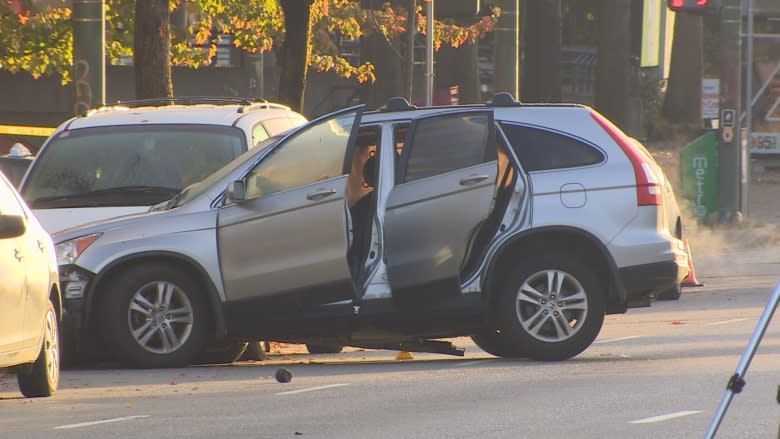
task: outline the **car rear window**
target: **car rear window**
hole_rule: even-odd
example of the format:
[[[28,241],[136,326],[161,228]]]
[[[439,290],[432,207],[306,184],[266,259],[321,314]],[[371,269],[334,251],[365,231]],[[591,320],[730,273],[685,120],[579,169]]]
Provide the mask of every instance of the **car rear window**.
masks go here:
[[[150,205],[169,199],[183,188],[208,176],[247,149],[243,131],[233,127],[198,125],[170,125],[118,126],[80,129],[60,133],[43,148],[23,184],[22,195],[33,208],[141,205]]]
[[[601,163],[605,158],[603,153],[596,148],[576,138],[557,132],[529,126],[501,122],[500,126],[505,133],[525,170],[529,172],[586,166]]]

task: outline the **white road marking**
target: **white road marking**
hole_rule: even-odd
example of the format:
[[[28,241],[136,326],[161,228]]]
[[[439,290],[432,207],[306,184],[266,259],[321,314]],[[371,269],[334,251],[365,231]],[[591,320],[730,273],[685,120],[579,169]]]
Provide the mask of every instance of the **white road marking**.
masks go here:
[[[678,418],[698,414],[703,412],[701,411],[681,411],[678,412],[662,415],[655,416],[638,420],[632,421],[631,420],[630,424],[644,424],[660,422]]]
[[[598,340],[593,342],[593,344],[603,344],[622,341],[640,338],[642,336],[624,336],[626,337],[621,337],[612,339]]]
[[[326,389],[347,386],[352,385],[349,383],[342,383],[340,384],[336,384],[326,385],[308,388],[291,391],[281,392],[275,395],[287,395],[296,394]]]
[[[104,424],[113,423],[136,419],[147,418],[151,415],[136,415],[132,416],[113,418],[95,421],[71,424],[54,427],[54,429],[72,429]]]
[[[456,367],[464,367],[476,365],[482,365],[486,363],[486,360],[476,360],[472,361],[468,361],[455,363],[453,366]]]
[[[705,325],[714,326],[722,325],[748,320],[745,318],[735,318],[737,319],[733,319],[715,322],[708,323]]]

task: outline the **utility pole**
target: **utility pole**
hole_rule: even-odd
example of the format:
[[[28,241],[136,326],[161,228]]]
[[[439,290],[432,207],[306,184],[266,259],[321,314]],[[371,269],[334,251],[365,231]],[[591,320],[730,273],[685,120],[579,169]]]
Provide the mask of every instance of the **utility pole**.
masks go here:
[[[81,114],[92,108],[105,104],[105,0],[73,0],[72,7],[73,37],[74,65],[73,79],[74,87],[74,114]]]
[[[720,223],[737,222],[746,210],[747,198],[743,192],[748,186],[749,165],[747,150],[742,141],[741,124],[742,107],[741,102],[742,34],[741,0],[723,0],[720,16],[720,103],[721,113],[719,129],[720,133],[718,153],[719,161],[719,195]]]
[[[501,10],[501,14],[494,32],[495,43],[494,52],[494,92],[510,92],[515,98],[519,99],[519,79],[520,27],[520,0],[499,0],[497,3]]]
[[[434,30],[434,0],[424,0],[425,5],[426,21],[425,56],[425,106],[431,106],[433,101],[434,75],[434,70],[433,66],[434,56],[433,38]]]

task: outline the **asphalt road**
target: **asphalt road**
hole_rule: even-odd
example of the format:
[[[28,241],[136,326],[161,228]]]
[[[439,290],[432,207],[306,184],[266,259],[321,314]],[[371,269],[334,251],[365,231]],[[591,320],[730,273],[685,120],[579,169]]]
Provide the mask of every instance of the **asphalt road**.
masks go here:
[[[0,438],[295,438],[688,438],[703,437],[778,277],[767,273],[733,274],[715,270],[703,288],[686,289],[678,302],[655,302],[651,308],[635,309],[624,315],[609,316],[596,343],[577,358],[557,364],[498,359],[482,352],[467,339],[456,340],[467,349],[465,358],[416,353],[413,360],[397,361],[395,352],[352,350],[343,354],[311,356],[292,352],[273,356],[270,361],[170,370],[88,370],[63,372],[60,391],[54,398],[22,400],[12,377],[0,378]],[[773,321],[748,370],[744,392],[736,394],[719,430],[719,438],[776,438],[780,408],[775,399],[780,377],[780,323]],[[291,383],[281,384],[272,379],[278,367],[287,367],[294,375]]]

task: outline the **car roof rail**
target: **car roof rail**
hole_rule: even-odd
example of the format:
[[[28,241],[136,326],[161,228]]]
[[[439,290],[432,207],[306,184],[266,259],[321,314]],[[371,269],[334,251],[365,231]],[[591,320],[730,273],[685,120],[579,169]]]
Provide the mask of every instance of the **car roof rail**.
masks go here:
[[[264,99],[255,98],[231,97],[189,96],[191,97],[175,97],[157,98],[133,100],[123,101],[119,100],[113,104],[107,105],[107,107],[112,107],[119,106],[132,108],[136,107],[151,106],[180,105],[199,105],[197,104],[227,105],[231,104],[238,105],[252,105],[262,103],[267,103],[268,101]]]
[[[524,105],[519,101],[515,100],[511,93],[505,92],[499,92],[490,100],[486,102],[486,106],[497,107],[506,107],[519,106]]]
[[[410,104],[405,97],[393,97],[388,99],[387,103],[383,106],[378,109],[382,112],[390,112],[403,111],[416,110],[417,106]]]
[[[243,106],[239,107],[237,110],[238,113],[243,113],[255,110],[262,109],[271,109],[290,110],[290,107],[285,105],[276,103],[271,103],[266,101],[264,102],[257,102]]]

